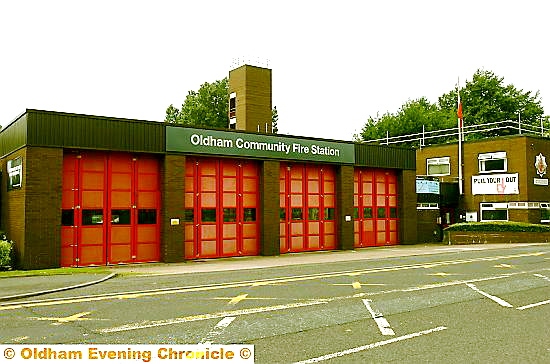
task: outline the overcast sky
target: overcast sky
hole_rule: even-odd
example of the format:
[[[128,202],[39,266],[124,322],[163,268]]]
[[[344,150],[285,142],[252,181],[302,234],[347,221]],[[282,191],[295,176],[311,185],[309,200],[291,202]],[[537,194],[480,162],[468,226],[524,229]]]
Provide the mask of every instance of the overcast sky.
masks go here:
[[[432,102],[455,87],[457,80],[470,80],[477,69],[490,70],[518,89],[540,93],[545,113],[550,114],[550,73],[548,63],[549,5],[540,0],[507,1],[475,0],[447,1],[438,0],[320,1],[242,1],[238,0],[156,1],[60,1],[0,0],[0,124],[5,126],[27,108],[157,121],[163,121],[166,109],[171,103],[179,108],[189,90],[197,90],[202,83],[223,79],[236,61],[272,68],[274,104],[279,112],[279,131],[286,134],[344,140],[351,140],[370,116],[396,111],[408,100],[425,96]]]

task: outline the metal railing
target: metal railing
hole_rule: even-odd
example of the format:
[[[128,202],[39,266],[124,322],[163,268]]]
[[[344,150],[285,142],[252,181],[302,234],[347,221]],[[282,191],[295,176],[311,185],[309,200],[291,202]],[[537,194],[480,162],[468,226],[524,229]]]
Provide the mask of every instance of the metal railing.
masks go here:
[[[466,135],[473,135],[477,134],[481,135],[496,131],[503,131],[508,130],[512,132],[505,135],[515,134],[523,134],[543,136],[548,137],[550,130],[544,128],[542,121],[540,126],[523,123],[520,121],[505,120],[505,121],[494,122],[483,124],[464,126],[462,131],[464,140]],[[448,142],[458,140],[459,132],[457,127],[432,131],[426,131],[423,125],[422,132],[405,135],[395,136],[390,136],[388,131],[386,137],[372,140],[361,141],[365,143],[375,143],[383,145],[406,143],[413,144],[417,143],[421,147],[426,146],[431,140],[440,139]]]

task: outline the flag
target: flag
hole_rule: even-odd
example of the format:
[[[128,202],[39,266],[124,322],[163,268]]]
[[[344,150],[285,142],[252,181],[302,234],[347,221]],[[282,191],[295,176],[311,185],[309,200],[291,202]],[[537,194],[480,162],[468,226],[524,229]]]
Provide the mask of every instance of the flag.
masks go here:
[[[458,120],[458,130],[459,140],[463,140],[463,110],[461,101],[460,96],[460,91],[458,88],[457,92],[458,98],[457,114]]]

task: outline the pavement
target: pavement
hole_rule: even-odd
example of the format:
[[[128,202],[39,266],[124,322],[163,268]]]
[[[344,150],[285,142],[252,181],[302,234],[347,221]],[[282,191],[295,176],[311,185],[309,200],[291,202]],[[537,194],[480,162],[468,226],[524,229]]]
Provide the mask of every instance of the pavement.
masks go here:
[[[43,276],[3,277],[0,271],[0,305],[50,293],[69,290],[102,283],[119,275],[157,276],[186,274],[221,271],[256,269],[294,265],[315,264],[320,264],[332,262],[342,262],[355,260],[380,259],[407,256],[436,254],[448,252],[510,248],[520,246],[526,246],[526,244],[507,244],[448,245],[432,244],[405,245],[386,247],[376,247],[342,251],[322,251],[284,254],[279,256],[254,256],[192,260],[181,263],[146,263],[101,267],[97,274],[88,270],[84,273],[60,274]],[[105,273],[105,267],[109,272]]]

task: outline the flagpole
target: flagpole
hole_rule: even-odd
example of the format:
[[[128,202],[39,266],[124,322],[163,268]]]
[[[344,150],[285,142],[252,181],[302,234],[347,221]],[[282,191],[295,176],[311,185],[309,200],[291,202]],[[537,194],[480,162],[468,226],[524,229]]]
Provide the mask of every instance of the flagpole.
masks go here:
[[[459,191],[459,195],[463,195],[463,181],[462,150],[463,132],[462,117],[463,119],[462,111],[462,107],[460,97],[460,85],[458,79],[457,87],[457,91],[458,99],[457,106],[458,128],[458,169]]]

